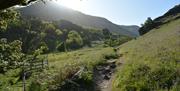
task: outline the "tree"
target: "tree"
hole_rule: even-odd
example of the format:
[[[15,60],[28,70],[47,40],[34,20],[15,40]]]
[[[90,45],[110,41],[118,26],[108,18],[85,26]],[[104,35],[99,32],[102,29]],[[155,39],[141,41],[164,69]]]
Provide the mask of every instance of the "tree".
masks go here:
[[[110,39],[112,34],[111,33],[109,30],[110,29],[106,29],[106,28],[102,30],[103,32],[103,36],[104,34],[105,39]]]
[[[5,30],[7,27],[8,22],[13,21],[18,15],[18,14],[14,9],[10,8],[12,9],[9,8],[12,7],[16,5],[26,6],[30,4],[31,2],[40,1],[45,1],[43,0],[0,0],[0,30]]]
[[[148,26],[149,25],[153,24],[153,21],[150,16],[149,18],[148,16],[147,20],[146,20],[144,25]]]
[[[64,52],[67,51],[65,42],[60,43],[58,44],[56,49],[60,52]]]
[[[103,30],[103,34],[105,38],[105,42],[104,40],[105,44],[107,44],[111,46],[112,46],[112,41],[113,43],[112,36],[111,32],[107,29],[103,29],[102,32]]]
[[[67,46],[69,49],[77,49],[81,47],[82,47],[83,43],[83,40],[79,33],[73,30],[69,32],[68,35],[68,39],[66,40]]]
[[[149,16],[143,25],[142,23],[142,26],[139,30],[140,35],[142,35],[148,32],[152,29],[153,29],[155,24],[153,20],[152,20]]]
[[[56,29],[55,31],[58,36],[64,35],[63,34],[63,33],[60,29]]]
[[[41,46],[38,48],[42,49],[42,53],[48,53],[49,48],[48,47],[46,43],[45,42],[41,42],[39,46]]]
[[[11,7],[17,5],[21,5],[25,6],[31,3],[31,2],[38,1],[40,0],[0,0],[0,30],[4,30],[3,29],[5,30],[7,27],[8,22],[12,21],[17,17],[18,13],[13,9],[8,9]]]
[[[0,10],[0,30],[5,30],[6,29],[9,22],[15,20],[18,15],[18,14],[15,10],[9,9],[5,10]],[[0,7],[1,7],[1,6],[0,5]]]
[[[0,42],[0,73],[4,73],[5,72],[9,69],[13,69],[18,67],[20,66],[20,62],[22,62],[23,53],[21,53],[21,47],[22,43],[20,41],[16,40],[14,42],[8,43],[6,39],[1,39]]]

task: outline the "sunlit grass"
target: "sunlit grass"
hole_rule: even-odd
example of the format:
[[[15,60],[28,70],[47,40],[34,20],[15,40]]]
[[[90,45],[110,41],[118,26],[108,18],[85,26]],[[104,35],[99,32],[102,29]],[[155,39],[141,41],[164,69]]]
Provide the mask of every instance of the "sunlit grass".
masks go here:
[[[64,80],[70,77],[75,73],[82,67],[87,67],[87,69],[91,72],[92,72],[95,65],[100,64],[105,62],[105,56],[113,55],[117,55],[116,54],[113,49],[113,48],[108,47],[110,48],[89,48],[75,51],[71,52],[63,53],[53,53],[48,55],[49,65],[49,70],[45,71],[46,72],[41,73],[41,75],[36,78],[35,82],[37,82],[41,83],[41,87],[40,85],[42,91],[45,90],[49,89],[53,90],[56,89],[60,89],[60,86],[63,84]],[[91,79],[92,81],[92,78]]]
[[[75,51],[64,53],[66,52],[60,53],[52,53],[48,54],[49,68],[43,71],[36,73],[36,72],[31,75],[31,77],[26,80],[26,87],[27,91],[48,91],[49,89],[54,90],[60,89],[61,85],[63,85],[65,80],[72,76],[75,73],[82,67],[87,67],[88,70],[91,74],[95,65],[100,64],[105,62],[105,56],[109,56],[116,55],[112,47],[104,48],[100,47],[96,48],[88,48],[82,49]],[[18,68],[17,71],[13,70],[8,72],[4,74],[0,74],[0,91],[22,91],[22,82],[19,78],[19,74],[20,70]],[[93,80],[92,77],[92,75],[88,73],[89,74],[85,74],[90,78],[87,80]]]
[[[153,30],[141,37],[136,40],[131,41],[122,45],[119,50],[120,54],[122,54],[125,61],[125,63],[122,69],[120,69],[114,81],[113,87],[113,91],[124,91],[130,89],[128,90],[142,91],[140,90],[146,91],[153,90],[151,91],[158,90],[171,89],[171,90],[179,86],[180,82],[178,79],[180,79],[180,75],[179,71],[180,65],[177,61],[179,61],[180,59],[180,18],[179,20],[171,21],[171,22],[159,27],[159,28]],[[172,90],[175,91],[177,90]]]

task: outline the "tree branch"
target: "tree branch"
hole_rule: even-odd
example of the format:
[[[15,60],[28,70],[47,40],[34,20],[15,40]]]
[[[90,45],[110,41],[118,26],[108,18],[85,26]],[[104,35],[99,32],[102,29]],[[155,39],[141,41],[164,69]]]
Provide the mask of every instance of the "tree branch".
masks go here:
[[[31,2],[40,1],[38,0],[0,0],[0,10],[3,10],[11,7],[16,5],[20,5],[25,6],[31,3]]]

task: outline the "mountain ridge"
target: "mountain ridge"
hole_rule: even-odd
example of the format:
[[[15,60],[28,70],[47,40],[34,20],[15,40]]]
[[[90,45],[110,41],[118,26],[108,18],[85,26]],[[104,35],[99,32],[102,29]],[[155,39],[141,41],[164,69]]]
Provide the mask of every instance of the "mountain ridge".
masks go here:
[[[156,18],[153,20],[159,22],[159,21],[163,22],[167,22],[168,21],[163,18],[173,17],[175,19],[176,19],[180,18],[180,4],[177,5],[170,9],[165,13],[163,15]],[[174,16],[175,16],[176,17],[174,17]],[[171,20],[171,19],[170,18],[170,20]]]
[[[118,33],[122,35],[132,36],[134,37],[139,36],[139,35],[138,31],[139,27],[135,25],[130,26],[132,25],[127,26],[123,25],[119,25],[115,24],[107,19],[102,17],[94,16],[85,14],[81,12],[67,8],[51,2],[47,2],[47,4],[43,4],[42,2],[40,3],[36,3],[26,7],[19,9],[23,17],[33,16],[34,17],[38,17],[44,20],[54,21],[61,20],[66,20],[78,25],[79,25],[85,28],[91,28],[102,29],[106,28],[110,30],[110,31],[114,33]]]

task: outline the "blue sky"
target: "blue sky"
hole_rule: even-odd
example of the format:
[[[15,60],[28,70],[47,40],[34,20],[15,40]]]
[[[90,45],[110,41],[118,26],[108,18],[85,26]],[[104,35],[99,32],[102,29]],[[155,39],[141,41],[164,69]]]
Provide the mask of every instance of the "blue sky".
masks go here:
[[[83,1],[75,0],[73,2],[69,2],[67,1],[72,1],[74,0],[67,0],[65,1],[69,3],[67,4],[61,3],[68,7],[69,7],[84,13],[87,14],[91,15],[104,17],[113,22],[114,23],[122,25],[139,25],[145,21],[147,17],[155,18],[163,14],[168,10],[178,4],[180,4],[180,0],[81,0]],[[63,0],[61,1],[63,2]]]

